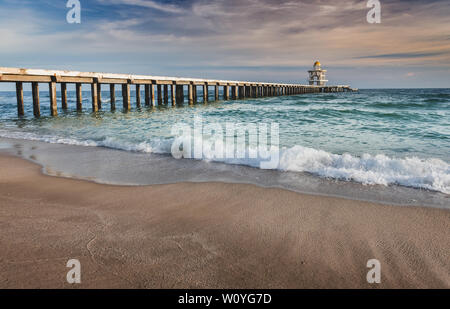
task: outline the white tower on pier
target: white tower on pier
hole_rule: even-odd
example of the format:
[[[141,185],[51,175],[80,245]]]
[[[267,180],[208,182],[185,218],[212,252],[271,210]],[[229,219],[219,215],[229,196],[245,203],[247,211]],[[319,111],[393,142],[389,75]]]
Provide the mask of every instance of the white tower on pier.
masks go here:
[[[326,74],[327,70],[325,70],[321,69],[321,63],[318,61],[316,61],[313,66],[313,70],[309,70],[309,85],[325,86],[328,81],[327,79],[326,81]]]

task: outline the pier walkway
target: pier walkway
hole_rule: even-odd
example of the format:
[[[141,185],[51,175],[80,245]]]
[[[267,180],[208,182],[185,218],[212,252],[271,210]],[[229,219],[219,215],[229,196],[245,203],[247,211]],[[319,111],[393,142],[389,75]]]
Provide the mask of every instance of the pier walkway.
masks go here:
[[[205,103],[211,100],[219,101],[219,87],[223,88],[222,95],[222,100],[290,95],[297,95],[311,93],[356,91],[347,85],[324,86],[310,85],[237,81],[153,76],[103,73],[13,68],[0,67],[0,82],[16,83],[17,103],[18,116],[24,116],[24,108],[23,83],[31,83],[33,102],[33,112],[35,117],[40,117],[40,111],[39,84],[44,83],[48,85],[51,116],[56,116],[58,112],[57,99],[57,84],[60,84],[60,93],[61,109],[68,109],[67,98],[67,84],[75,84],[77,102],[76,107],[78,111],[83,111],[82,84],[89,84],[91,88],[92,111],[97,111],[102,108],[102,85],[109,85],[111,111],[116,109],[116,85],[120,85],[124,110],[130,110],[132,106],[130,91],[136,91],[135,103],[137,107],[141,107],[141,98],[143,93],[143,103],[147,106],[169,104],[176,105],[185,103],[194,104],[197,100],[198,86],[203,92],[203,102]],[[210,86],[214,88],[214,98],[209,97]],[[187,92],[187,99],[184,97]]]

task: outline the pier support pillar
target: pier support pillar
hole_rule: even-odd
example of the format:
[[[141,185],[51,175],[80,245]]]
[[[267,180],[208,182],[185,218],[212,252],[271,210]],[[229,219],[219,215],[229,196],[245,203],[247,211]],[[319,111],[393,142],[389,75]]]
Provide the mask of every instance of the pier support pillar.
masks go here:
[[[101,108],[102,110],[102,103],[101,88],[101,84],[99,83],[97,83],[97,98],[98,96],[97,103],[99,111]]]
[[[123,104],[123,108],[127,111],[131,109],[130,94],[130,84],[128,83],[122,85],[122,90]]]
[[[183,104],[184,102],[184,89],[183,85],[176,85],[176,98],[177,104]]]
[[[164,86],[164,104],[168,105],[169,97],[169,93],[168,95],[169,89],[168,91],[168,86],[166,83]]]
[[[140,86],[139,84],[136,84],[136,107],[139,108],[141,107],[141,101]]]
[[[193,90],[194,92],[194,86],[191,84],[189,84],[188,87],[188,97],[189,105],[193,105],[194,103],[194,95]]]
[[[150,86],[151,85],[147,84],[144,86],[144,90],[145,94],[144,92],[145,102],[145,106],[150,106]]]
[[[39,84],[36,82],[32,82],[32,87],[33,105],[33,113],[35,117],[40,117],[40,108],[39,89]]]
[[[57,116],[57,102],[56,85],[56,81],[53,81],[49,83],[49,92],[50,106],[50,110],[51,116]]]
[[[215,92],[215,101],[218,101],[219,99],[219,86],[217,85],[216,84],[214,88]]]
[[[115,104],[116,99],[115,96],[115,84],[110,84],[110,105],[111,111],[114,111],[116,107]]]
[[[23,83],[21,82],[16,82],[16,88],[17,106],[18,116],[23,116],[24,114],[24,106],[23,87]]]
[[[224,100],[228,100],[229,98],[229,86],[225,85],[227,86],[223,86],[223,94]]]
[[[91,88],[92,106],[92,110],[93,112],[97,112],[98,110],[98,92],[97,83],[93,83],[91,84]]]
[[[237,99],[238,95],[238,90],[237,86],[233,86],[231,87],[232,91],[232,99],[235,100]]]
[[[206,103],[208,102],[208,84],[204,84],[203,87],[203,102]]]
[[[192,86],[193,92],[193,99],[194,103],[197,103],[198,97],[197,90],[197,86],[193,84]]]
[[[150,85],[150,93],[149,91],[150,97],[150,104],[151,106],[155,106],[155,93],[154,84],[150,84],[149,87]]]
[[[157,86],[157,95],[158,105],[162,105],[162,87],[159,83]]]
[[[246,86],[238,86],[238,88],[239,98],[243,98],[242,99],[246,97],[245,93],[246,91]]]
[[[80,83],[76,83],[76,89],[77,107],[77,111],[80,112],[82,111],[82,84]]]
[[[67,96],[67,84],[65,83],[61,83],[61,106],[63,110],[64,110],[68,109]]]
[[[176,84],[172,84],[171,87],[171,100],[172,106],[176,106],[177,102],[176,95]]]

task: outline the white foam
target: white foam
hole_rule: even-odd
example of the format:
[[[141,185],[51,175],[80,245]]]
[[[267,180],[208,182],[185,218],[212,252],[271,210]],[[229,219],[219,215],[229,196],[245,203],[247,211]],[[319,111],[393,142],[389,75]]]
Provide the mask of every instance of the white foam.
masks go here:
[[[397,158],[392,158],[382,154],[373,156],[368,154],[358,157],[347,154],[338,155],[315,149],[299,146],[295,146],[291,148],[282,150],[280,158],[280,169],[286,171],[307,172],[315,174],[320,176],[346,180],[351,180],[365,184],[372,184],[389,185],[396,184],[406,186],[433,190],[445,193],[450,195],[450,165],[442,160],[433,158],[427,159],[422,159],[417,157]]]
[[[279,151],[280,159],[278,171],[307,172],[318,176],[357,182],[365,184],[392,185],[394,184],[437,191],[450,194],[450,165],[442,160],[433,158],[425,159],[416,157],[398,158],[393,158],[382,154],[378,155],[365,154],[359,157],[348,154],[333,154],[325,151],[296,145],[295,147],[279,149],[271,147],[271,152]],[[160,138],[138,143],[125,142],[119,139],[109,137],[100,141],[74,139],[51,136],[40,136],[33,133],[16,132],[0,130],[0,137],[33,140],[51,143],[87,146],[99,146],[129,151],[148,153],[170,154],[174,138],[164,139]],[[258,167],[261,161],[267,161],[267,158],[216,159],[211,153],[206,152],[203,156],[204,160],[223,162],[229,164],[237,164]],[[207,145],[210,150],[211,141],[202,141],[203,145]],[[200,141],[194,141],[194,145],[198,145]],[[190,157],[184,152],[182,157]],[[249,150],[255,152],[255,148]]]

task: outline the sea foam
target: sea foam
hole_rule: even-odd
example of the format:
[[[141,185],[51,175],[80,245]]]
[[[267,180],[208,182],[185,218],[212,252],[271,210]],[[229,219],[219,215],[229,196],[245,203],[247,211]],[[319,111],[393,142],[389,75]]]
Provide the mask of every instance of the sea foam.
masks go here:
[[[355,156],[347,153],[341,154],[335,154],[321,150],[297,145],[292,147],[279,149],[272,147],[270,152],[279,151],[278,171],[304,172],[323,177],[349,181],[353,181],[368,185],[399,185],[442,192],[450,195],[450,164],[442,160],[434,158],[425,159],[416,157],[395,158],[382,154],[375,155],[365,154],[361,156]],[[100,141],[65,138],[50,136],[42,136],[32,133],[6,131],[0,130],[0,137],[41,141],[51,143],[85,146],[104,147],[128,151],[146,153],[170,154],[172,144],[176,138],[157,138],[152,140],[137,143],[127,142],[116,138],[108,137]],[[265,158],[244,158],[240,159],[232,158],[222,158],[216,159],[205,151],[203,160],[243,165],[254,167],[259,167],[261,161],[268,160]],[[202,141],[203,145],[211,146],[212,141]],[[194,145],[198,145],[200,141],[194,141]],[[257,152],[254,148],[248,151]],[[188,157],[185,152],[182,157]]]

